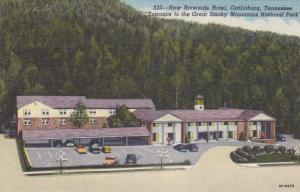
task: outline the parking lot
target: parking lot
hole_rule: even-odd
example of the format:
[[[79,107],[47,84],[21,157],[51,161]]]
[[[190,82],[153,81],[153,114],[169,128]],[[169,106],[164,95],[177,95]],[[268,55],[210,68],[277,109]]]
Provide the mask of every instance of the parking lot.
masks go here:
[[[160,159],[158,156],[158,151],[163,150],[167,151],[168,157],[163,160],[164,163],[181,163],[188,159],[192,164],[195,164],[203,154],[209,149],[218,146],[239,146],[248,145],[252,146],[257,145],[265,145],[261,144],[252,142],[232,141],[217,141],[219,142],[201,143],[196,144],[200,150],[197,152],[180,152],[173,149],[173,146],[154,146],[150,145],[138,146],[112,146],[112,153],[106,153],[94,154],[89,152],[89,151],[85,154],[79,154],[73,147],[67,148],[68,147],[60,148],[26,148],[33,168],[42,168],[59,167],[59,163],[57,160],[57,153],[61,151],[65,153],[66,161],[62,162],[64,167],[89,166],[98,166],[102,164],[106,156],[115,156],[118,160],[118,164],[124,164],[127,154],[135,154],[137,159],[137,164],[143,165],[150,164],[160,164]],[[284,142],[279,142],[275,145],[282,145],[288,147],[292,147],[298,144],[300,144],[300,140],[294,139],[290,135],[285,135],[288,141]]]

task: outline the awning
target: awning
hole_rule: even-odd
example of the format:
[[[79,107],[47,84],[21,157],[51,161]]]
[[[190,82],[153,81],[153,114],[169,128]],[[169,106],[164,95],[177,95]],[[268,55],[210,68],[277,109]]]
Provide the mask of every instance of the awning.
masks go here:
[[[94,138],[115,137],[129,137],[146,136],[150,136],[150,132],[144,127],[127,127],[125,128],[85,128],[77,129],[79,128],[69,129],[31,129],[23,130],[22,132],[22,136],[23,140],[35,140],[56,139],[61,139],[82,138]]]

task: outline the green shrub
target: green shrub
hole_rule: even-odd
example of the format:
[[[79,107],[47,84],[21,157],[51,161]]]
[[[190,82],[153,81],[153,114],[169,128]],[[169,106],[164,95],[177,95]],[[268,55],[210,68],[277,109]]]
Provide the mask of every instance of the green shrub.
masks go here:
[[[272,145],[266,145],[265,147],[264,145],[264,151],[268,154],[272,154],[270,153],[274,152],[274,146]]]
[[[238,163],[246,163],[249,161],[245,159],[243,159],[238,156],[233,152],[230,153],[230,158],[231,158],[233,162]]]
[[[263,153],[263,149],[259,146],[254,146],[252,149],[253,152],[255,152],[255,154],[261,155],[259,154]]]
[[[246,145],[247,146],[243,146],[242,149],[244,151],[248,153],[252,153],[252,150],[250,146]]]
[[[281,154],[285,154],[287,151],[286,147],[282,146],[280,146],[279,145],[278,150]]]

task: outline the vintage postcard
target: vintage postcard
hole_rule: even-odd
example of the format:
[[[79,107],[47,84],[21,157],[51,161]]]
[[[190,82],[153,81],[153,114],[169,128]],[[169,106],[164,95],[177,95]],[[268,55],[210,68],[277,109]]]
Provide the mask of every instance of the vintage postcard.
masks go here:
[[[0,0],[0,184],[0,192],[84,192],[88,191],[127,192],[236,192],[300,192],[300,0],[87,0]]]

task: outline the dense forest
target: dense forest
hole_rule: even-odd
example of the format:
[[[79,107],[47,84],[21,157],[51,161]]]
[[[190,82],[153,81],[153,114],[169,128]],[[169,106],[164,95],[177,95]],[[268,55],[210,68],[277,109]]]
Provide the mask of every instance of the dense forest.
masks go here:
[[[204,25],[174,20],[167,20],[147,17],[131,7],[117,0],[36,0],[32,1],[18,0],[0,0],[0,87],[1,123],[5,124],[15,111],[15,95],[84,95],[90,98],[151,98],[158,108],[192,108],[195,95],[200,94],[204,95],[206,108],[216,108],[221,107],[225,104],[229,107],[260,109],[276,117],[278,121],[279,130],[291,133],[300,133],[300,39],[297,37],[280,35],[267,32],[256,32],[212,24]]]

